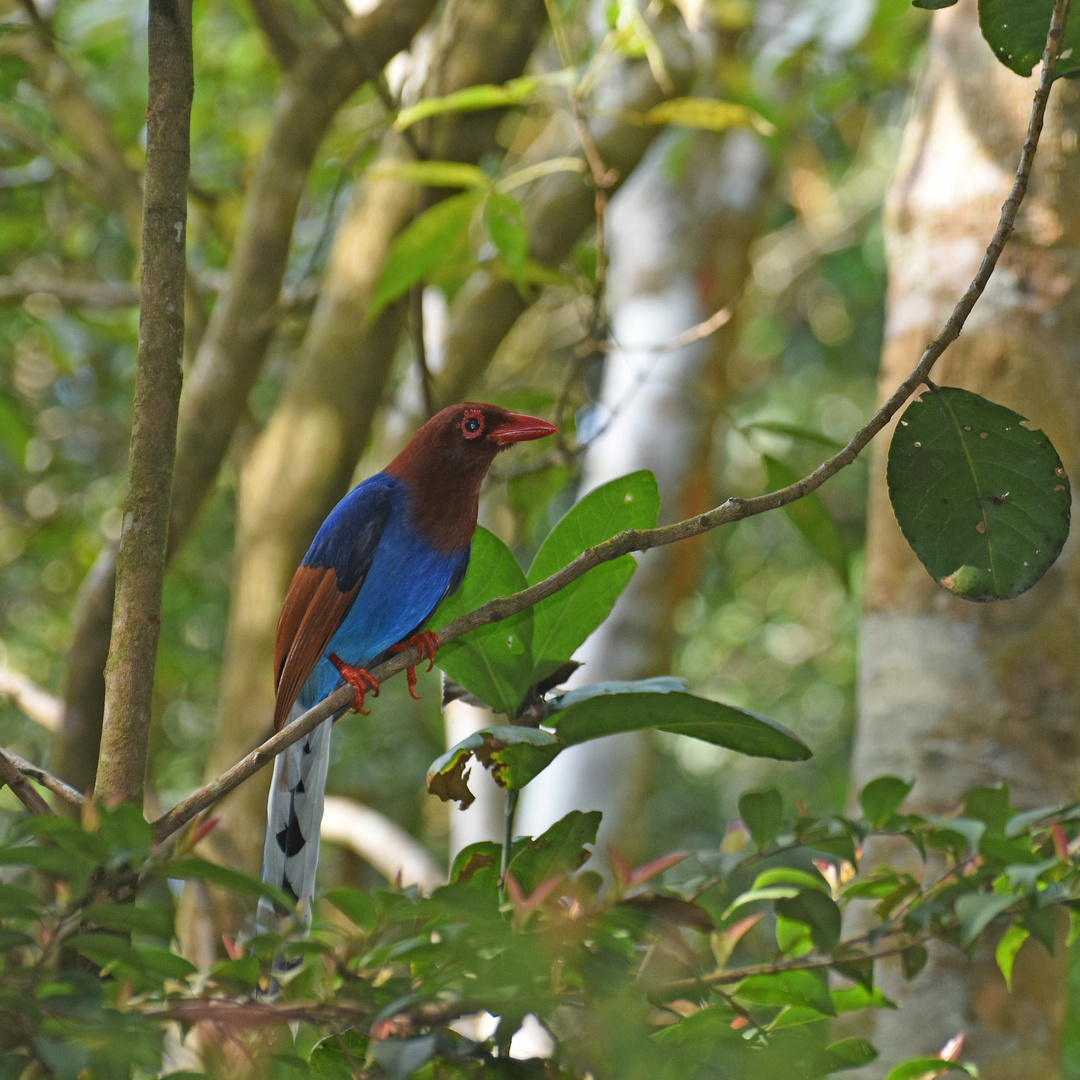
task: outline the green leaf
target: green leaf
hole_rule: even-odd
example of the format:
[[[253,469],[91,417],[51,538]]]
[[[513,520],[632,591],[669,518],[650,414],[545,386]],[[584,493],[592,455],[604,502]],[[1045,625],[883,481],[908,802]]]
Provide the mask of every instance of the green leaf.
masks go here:
[[[759,874],[754,881],[752,888],[756,889],[763,888],[778,884],[787,884],[796,886],[800,889],[811,889],[828,894],[830,888],[820,874],[806,871],[796,867],[784,867],[771,868]]]
[[[748,755],[785,760],[806,760],[812,753],[798,737],[778,723],[760,715],[685,693],[675,692],[602,694],[590,698],[551,715],[544,723],[556,729],[563,742],[569,745],[612,734],[653,728],[676,734],[681,734]]]
[[[905,979],[910,980],[915,978],[923,969],[928,961],[928,952],[923,946],[913,946],[902,951],[900,955],[902,969]]]
[[[513,79],[502,85],[484,84],[470,86],[441,97],[428,98],[400,111],[395,122],[395,128],[401,132],[420,120],[450,112],[477,111],[529,103],[548,87],[562,85],[572,85],[575,73],[570,69],[539,77],[524,77]]]
[[[400,297],[434,271],[451,263],[464,261],[468,252],[468,230],[473,214],[485,195],[482,190],[469,190],[441,201],[418,215],[399,235],[393,245],[381,274],[369,309],[368,320],[372,322],[387,305]]]
[[[878,1051],[868,1041],[858,1038],[848,1038],[830,1044],[817,1056],[814,1075],[836,1072],[847,1069],[860,1067],[870,1063],[878,1057]]]
[[[894,512],[906,539],[929,572],[945,588],[969,600],[989,600],[1013,597],[1032,587],[1056,559],[1069,533],[1070,485],[1057,453],[1043,432],[1029,429],[1021,415],[969,392],[953,388],[941,388],[936,392],[925,392],[904,412],[889,447],[888,484]]]
[[[401,161],[383,161],[371,167],[367,174],[373,178],[396,178],[434,187],[455,187],[488,189],[492,184],[487,174],[475,165],[451,161]]]
[[[968,1075],[972,1075],[962,1065],[935,1057],[923,1057],[909,1060],[896,1066],[888,1074],[885,1080],[916,1080],[927,1074],[934,1075],[943,1072],[958,1072]]]
[[[847,586],[849,579],[847,550],[835,521],[819,495],[815,492],[783,507],[783,511],[809,546],[818,556],[835,570],[842,583]],[[763,455],[767,473],[767,481],[771,491],[790,486],[801,477],[783,463],[767,455]]]
[[[169,940],[173,934],[173,920],[171,912],[161,907],[138,904],[104,904],[88,908],[82,915],[86,923],[108,929],[145,934]]]
[[[754,1003],[768,1005],[793,1005],[811,1008],[825,1016],[835,1016],[835,1009],[826,985],[822,978],[810,971],[791,970],[777,973],[752,976],[741,981],[732,993],[735,997]]]
[[[546,537],[528,571],[527,582],[530,586],[550,576],[586,550],[622,531],[655,527],[659,511],[659,494],[654,474],[645,469],[610,481],[586,495],[565,514]],[[604,620],[635,571],[636,564],[631,554],[598,566],[534,607],[533,651],[535,668],[533,681],[539,681],[563,664]]]
[[[600,811],[571,811],[515,855],[507,867],[528,897],[538,886],[561,873],[573,873],[585,863],[592,853],[584,845],[594,844],[602,815]]]
[[[711,131],[723,131],[735,127],[749,127],[766,136],[776,134],[776,128],[761,115],[748,107],[739,103],[694,97],[671,98],[651,108],[645,113],[627,113],[622,116],[630,122],[642,125],[665,125],[669,124]]]
[[[806,924],[810,929],[812,939],[815,946],[824,951],[830,951],[836,948],[840,938],[841,928],[841,914],[838,906],[829,895],[815,889],[803,889],[795,897],[776,900],[775,909],[779,916]]]
[[[890,821],[914,786],[914,781],[906,781],[893,776],[882,776],[867,784],[860,793],[859,800],[864,814],[871,826],[880,829]]]
[[[148,855],[153,842],[152,828],[145,818],[141,809],[133,804],[122,802],[113,807],[103,809],[99,830],[100,836],[110,845],[109,866],[115,868],[131,861],[143,859]]]
[[[427,777],[428,791],[446,801],[457,800],[465,810],[475,799],[467,785],[468,768],[470,756],[490,771],[496,783],[505,789],[518,790],[528,783],[551,762],[564,747],[563,741],[541,729],[518,726],[496,726],[479,730],[460,742],[440,757],[430,766]]]
[[[450,677],[494,709],[513,718],[532,683],[533,659],[533,609],[527,609],[514,617],[480,627],[440,648],[437,663]],[[473,538],[469,569],[460,589],[442,604],[431,621],[431,626],[438,627],[496,597],[509,595],[526,588],[526,579],[514,555],[504,543],[484,528],[478,526]]]
[[[1040,61],[1046,44],[1054,0],[979,0],[979,21],[983,36],[1001,62],[1019,75],[1028,76]],[[1061,52],[1080,47],[1080,20],[1071,17],[1066,24]]]
[[[686,679],[670,676],[660,676],[646,679],[626,681],[612,680],[593,683],[561,693],[549,699],[547,705],[549,716],[557,713],[579,703],[602,695],[636,693],[666,693],[686,691]]]
[[[249,875],[215,864],[196,856],[191,856],[166,865],[163,871],[168,878],[206,881],[241,894],[266,897],[285,910],[292,910],[296,902],[282,890]]]
[[[344,888],[332,891],[326,894],[326,899],[361,929],[369,930],[376,924],[377,915],[373,901],[368,894],[357,889]]]
[[[738,805],[740,817],[746,826],[759,850],[763,850],[771,845],[776,838],[783,824],[783,808],[781,795],[777,789],[771,788],[759,791],[747,791],[740,796]]]
[[[17,401],[7,393],[0,391],[0,446],[16,467],[20,470],[23,466],[27,444],[33,435],[33,428],[24,417]]]
[[[485,205],[484,218],[490,236],[519,291],[524,292],[526,287],[525,273],[529,244],[529,235],[525,224],[523,208],[517,200],[507,195],[496,192],[492,194]]]
[[[958,899],[955,905],[955,911],[961,927],[961,945],[965,948],[972,943],[994,918],[1016,903],[1019,898],[1011,894],[968,894]]]
[[[1020,948],[1029,937],[1030,933],[1027,929],[1019,925],[1011,925],[999,941],[995,954],[995,958],[1005,980],[1007,987],[1011,993],[1011,979],[1015,958]]]

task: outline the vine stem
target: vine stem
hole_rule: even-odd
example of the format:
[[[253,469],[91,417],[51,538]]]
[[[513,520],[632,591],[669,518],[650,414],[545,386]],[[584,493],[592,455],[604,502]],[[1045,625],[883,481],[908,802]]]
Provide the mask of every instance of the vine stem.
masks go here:
[[[496,598],[436,631],[444,645],[483,625],[508,618],[563,589],[595,567],[629,553],[640,552],[697,537],[719,527],[786,506],[810,494],[843,469],[849,466],[926,380],[938,359],[959,335],[977,300],[981,297],[1014,228],[1016,216],[1026,194],[1043,124],[1070,0],[1055,0],[1039,81],[1014,181],[977,273],[936,338],[926,348],[917,365],[870,420],[854,434],[846,446],[801,479],[781,489],[748,499],[732,497],[716,508],[682,521],[653,529],[624,531],[585,551],[550,577],[511,596]],[[159,843],[241,783],[337,711],[349,707],[354,697],[350,687],[343,686],[221,774],[153,822],[153,836]],[[410,648],[371,670],[379,683],[421,660],[418,651]]]

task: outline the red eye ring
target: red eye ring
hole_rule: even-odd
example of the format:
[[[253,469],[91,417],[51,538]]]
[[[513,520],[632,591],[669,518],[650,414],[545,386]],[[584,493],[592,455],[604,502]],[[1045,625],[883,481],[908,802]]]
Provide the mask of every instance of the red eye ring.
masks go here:
[[[475,440],[483,436],[485,426],[483,412],[478,409],[466,409],[461,421],[461,430],[464,437],[469,440]]]

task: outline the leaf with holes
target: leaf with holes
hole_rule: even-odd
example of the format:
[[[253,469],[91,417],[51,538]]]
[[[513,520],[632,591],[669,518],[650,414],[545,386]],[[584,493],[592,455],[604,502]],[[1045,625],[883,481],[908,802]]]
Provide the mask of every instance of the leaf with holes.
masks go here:
[[[507,790],[520,790],[548,765],[565,747],[564,742],[552,734],[537,728],[504,725],[485,728],[471,734],[433,762],[428,771],[427,782],[428,791],[446,801],[457,800],[465,810],[475,799],[467,783],[469,762],[471,757],[491,771],[495,783]]]
[[[906,409],[898,425],[889,449],[888,486],[894,512],[906,539],[932,576],[946,589],[966,599],[982,601],[1011,598],[1031,588],[1055,561],[1069,533],[1071,495],[1069,481],[1054,447],[1043,432],[1029,428],[1021,415],[965,390],[945,387],[925,392]]]
[[[1013,71],[1024,76],[1029,75],[1040,60],[1045,47],[1054,4],[1052,0],[979,0],[979,21],[983,36],[1001,62]],[[1067,21],[1061,48],[1062,55],[1080,47],[1080,21],[1074,18]],[[1059,69],[1071,67],[1077,61],[1059,63]]]

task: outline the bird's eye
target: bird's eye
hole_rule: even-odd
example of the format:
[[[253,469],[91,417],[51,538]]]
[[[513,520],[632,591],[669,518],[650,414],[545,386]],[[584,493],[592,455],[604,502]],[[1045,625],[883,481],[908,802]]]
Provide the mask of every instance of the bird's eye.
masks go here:
[[[461,430],[465,438],[472,440],[479,438],[483,434],[484,426],[484,421],[483,414],[478,410],[467,410],[465,413],[461,422]]]

